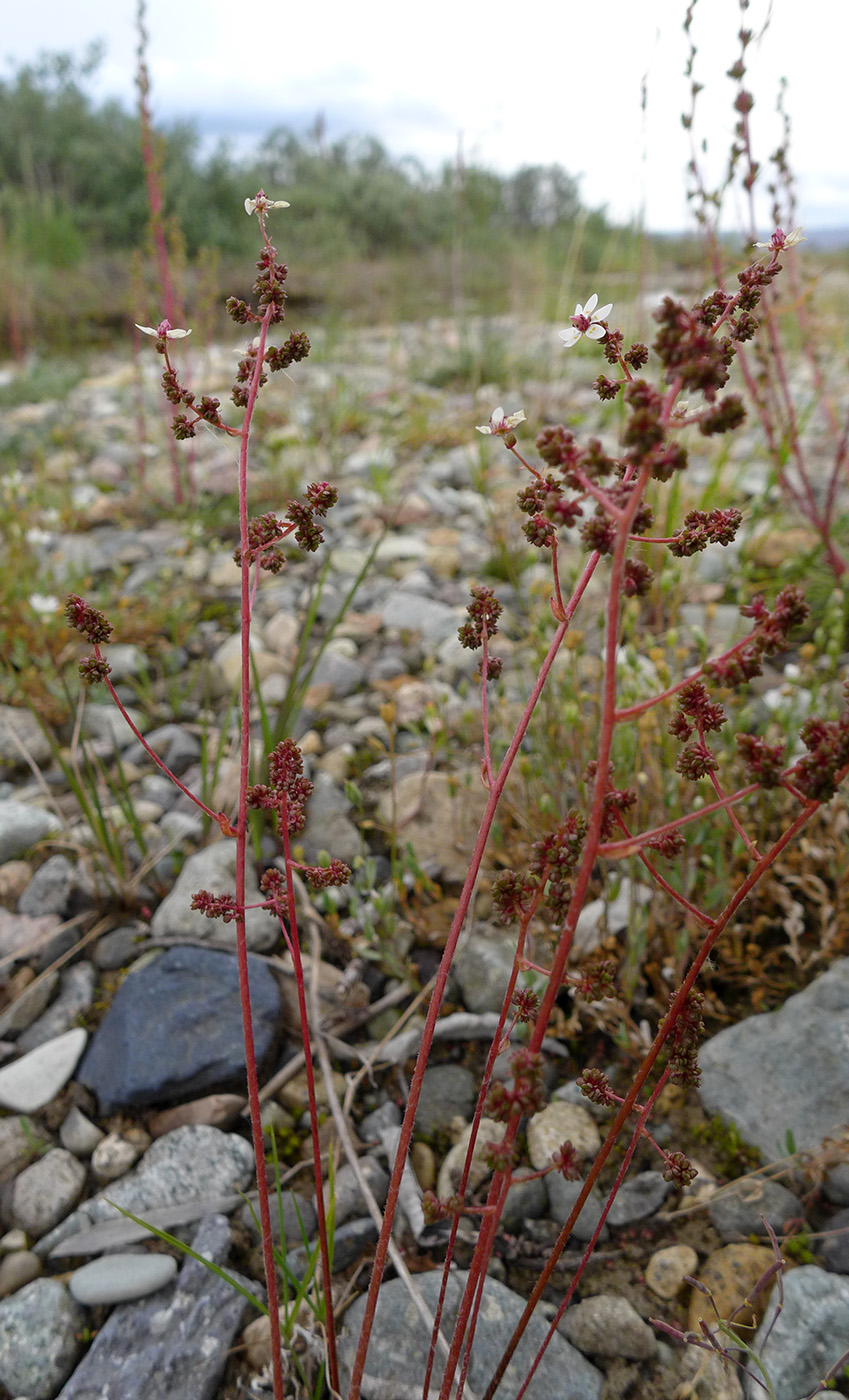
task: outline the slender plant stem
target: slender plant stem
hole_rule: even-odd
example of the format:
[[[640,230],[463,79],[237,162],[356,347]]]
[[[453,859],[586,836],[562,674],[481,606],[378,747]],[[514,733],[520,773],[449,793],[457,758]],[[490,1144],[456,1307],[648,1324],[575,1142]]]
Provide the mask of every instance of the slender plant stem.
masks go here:
[[[251,569],[248,524],[248,494],[247,483],[250,430],[262,373],[264,349],[274,307],[269,306],[260,326],[258,347],[240,437],[238,480],[241,559],[241,640],[239,805],[236,833],[236,861],[235,884],[237,953],[251,1130],[255,1159],[263,1257],[269,1308],[271,1354],[274,1400],[284,1400],[279,1305],[267,1183],[256,1055],[252,1021],[245,917],[248,828],[247,798],[250,781],[251,742],[250,715],[251,683],[250,631],[251,627]]]

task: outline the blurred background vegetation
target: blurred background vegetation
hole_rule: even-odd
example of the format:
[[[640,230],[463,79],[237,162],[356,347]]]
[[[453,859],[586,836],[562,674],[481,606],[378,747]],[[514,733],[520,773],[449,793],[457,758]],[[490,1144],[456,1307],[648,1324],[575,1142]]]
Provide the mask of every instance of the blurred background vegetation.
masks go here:
[[[320,117],[306,136],[282,127],[268,133],[257,153],[246,159],[223,144],[208,154],[191,125],[174,125],[157,135],[172,261],[182,270],[185,298],[214,307],[231,293],[248,293],[246,269],[257,252],[257,228],[244,215],[243,200],[259,188],[290,201],[294,212],[277,234],[292,269],[290,297],[330,315],[356,320],[417,319],[433,314],[522,312],[525,317],[553,319],[572,309],[574,275],[604,273],[607,287],[616,269],[634,268],[648,246],[635,230],[610,227],[603,211],[582,207],[578,181],[559,165],[527,166],[506,177],[458,160],[433,174],[412,158],[394,158],[371,136],[352,136],[329,142]],[[5,353],[105,344],[139,320],[139,279],[145,277],[148,211],[138,118],[113,101],[97,104],[88,92],[101,55],[96,45],[82,58],[52,53],[0,80],[0,345]],[[700,256],[694,241],[663,240],[663,262],[691,266]],[[144,315],[155,322],[158,311],[153,285],[148,285]]]

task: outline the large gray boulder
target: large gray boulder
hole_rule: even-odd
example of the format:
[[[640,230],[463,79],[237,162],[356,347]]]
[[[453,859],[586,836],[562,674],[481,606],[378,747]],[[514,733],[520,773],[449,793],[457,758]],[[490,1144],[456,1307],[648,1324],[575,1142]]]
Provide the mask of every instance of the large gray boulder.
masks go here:
[[[706,1111],[736,1125],[743,1139],[760,1150],[767,1162],[787,1156],[791,1141],[796,1150],[818,1149],[826,1137],[839,1135],[849,1122],[849,959],[841,959],[776,1012],[753,1016],[718,1033],[702,1047],[699,1056],[702,1078],[699,1094]]]

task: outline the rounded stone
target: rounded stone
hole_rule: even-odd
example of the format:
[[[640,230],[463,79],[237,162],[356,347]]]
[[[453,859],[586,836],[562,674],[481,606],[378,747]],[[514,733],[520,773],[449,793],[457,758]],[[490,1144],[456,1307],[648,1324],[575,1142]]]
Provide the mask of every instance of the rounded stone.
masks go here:
[[[124,1134],[114,1132],[107,1135],[96,1147],[91,1158],[91,1166],[98,1183],[102,1185],[124,1176],[135,1164],[150,1144],[150,1138],[143,1130],[137,1129]]]
[[[751,1176],[718,1191],[708,1206],[708,1213],[714,1226],[724,1241],[729,1242],[752,1235],[765,1237],[768,1233],[764,1220],[779,1234],[785,1233],[786,1222],[803,1217],[803,1209],[798,1197],[779,1182]]]
[[[16,1177],[11,1193],[10,1212],[15,1224],[36,1240],[48,1232],[71,1212],[81,1196],[86,1181],[86,1168],[73,1154],[62,1148],[56,1148],[51,1150]]]
[[[583,1160],[595,1157],[601,1146],[599,1130],[589,1113],[579,1105],[556,1100],[529,1120],[527,1132],[528,1149],[532,1165],[539,1170],[551,1165],[552,1156],[568,1139]]]
[[[727,1321],[748,1296],[764,1273],[776,1261],[773,1249],[747,1243],[728,1245],[710,1255],[698,1275],[699,1280],[709,1291],[709,1296],[696,1289],[692,1290],[689,1309],[688,1330],[698,1333],[701,1319],[714,1325],[717,1315]],[[734,1321],[745,1327],[761,1320],[769,1300],[769,1288],[764,1288],[753,1300],[752,1306],[740,1310]]]
[[[686,1245],[673,1245],[657,1251],[651,1257],[645,1269],[645,1282],[655,1295],[665,1300],[673,1300],[684,1285],[683,1281],[685,1276],[692,1276],[698,1266],[698,1256],[695,1250]]]
[[[114,996],[78,1072],[79,1081],[96,1093],[101,1113],[110,1114],[122,1108],[165,1105],[190,1095],[229,1090],[244,1083],[244,1049],[237,960],[231,953],[200,947],[174,947],[143,962],[126,976]],[[267,965],[252,956],[249,960],[255,1047],[260,1064],[269,1055],[279,1031],[280,1001],[277,982]]]
[[[607,1218],[611,1227],[618,1228],[647,1218],[659,1211],[671,1189],[670,1183],[666,1182],[659,1171],[645,1171],[624,1182],[617,1193]]]
[[[620,1357],[629,1360],[647,1360],[655,1355],[657,1344],[655,1334],[627,1300],[612,1294],[601,1294],[586,1299],[569,1309],[557,1327],[582,1353],[609,1359]]]
[[[849,1209],[843,1209],[832,1216],[827,1223],[827,1232],[819,1242],[819,1252],[823,1263],[829,1271],[842,1274],[849,1274]]]
[[[475,1078],[469,1070],[457,1064],[433,1065],[425,1071],[416,1117],[415,1128],[417,1134],[426,1137],[440,1130],[449,1128],[453,1118],[459,1117],[467,1121],[474,1106],[478,1086]]]
[[[6,1298],[42,1275],[43,1264],[39,1257],[29,1250],[23,1249],[6,1255],[0,1262],[0,1297]]]
[[[520,1233],[523,1225],[527,1220],[538,1219],[547,1213],[548,1205],[548,1197],[545,1180],[530,1172],[529,1168],[520,1167],[514,1170],[511,1183],[506,1196],[499,1223],[500,1228],[512,1234]]]
[[[501,1141],[506,1131],[506,1124],[482,1117],[478,1131],[468,1181],[468,1191],[475,1192],[491,1174],[491,1169],[485,1160],[487,1143]],[[438,1173],[437,1194],[440,1199],[447,1199],[458,1188],[461,1178],[473,1126],[469,1124],[446,1156]]]
[[[61,1090],[73,1074],[89,1035],[84,1028],[74,1028],[38,1047],[14,1062],[0,1068],[0,1105],[16,1112],[34,1112],[48,1104]]]
[[[87,1306],[108,1305],[145,1297],[168,1284],[177,1274],[177,1261],[169,1255],[144,1253],[108,1254],[83,1266],[72,1274],[68,1284],[71,1295],[80,1303]]]
[[[88,1118],[75,1104],[69,1111],[62,1123],[59,1135],[62,1146],[79,1158],[88,1158],[105,1136],[102,1130]]]
[[[0,1302],[0,1380],[13,1396],[26,1396],[30,1400],[49,1400],[57,1394],[73,1370],[82,1348],[80,1337],[86,1315],[60,1281],[52,1278],[39,1278]]]

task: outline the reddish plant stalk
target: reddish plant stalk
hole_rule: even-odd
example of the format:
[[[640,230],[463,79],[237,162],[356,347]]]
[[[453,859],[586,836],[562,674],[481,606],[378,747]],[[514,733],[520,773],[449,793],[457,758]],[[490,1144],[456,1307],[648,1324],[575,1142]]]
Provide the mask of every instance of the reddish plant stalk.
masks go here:
[[[154,132],[150,104],[150,80],[145,58],[148,36],[145,24],[146,0],[138,0],[136,25],[139,38],[136,80],[139,97],[139,114],[142,158],[148,202],[150,233],[156,260],[159,298],[158,303],[164,312],[164,317],[174,326],[182,320],[178,307],[164,218],[164,197],[162,177],[162,147]],[[189,467],[178,450],[176,440],[169,433],[168,444],[174,502],[177,506],[185,504],[184,473],[188,478],[190,494],[194,494]]]
[[[602,695],[602,714],[596,775],[588,830],[565,925],[561,933],[529,1046],[530,1052],[539,1052],[562,981],[578,917],[586,897],[600,839],[614,728],[616,685],[616,660],[619,632],[621,597],[625,558],[632,521],[639,507],[650,473],[647,466],[640,471],[635,488],[618,523],[612,559],[605,627],[605,664]],[[470,1319],[479,1282],[493,1244],[495,1231],[490,1219],[485,1218],[459,1310],[438,1400],[448,1400],[467,1325]],[[506,1138],[515,1137],[518,1127],[518,1121],[508,1126]],[[505,1183],[498,1181],[494,1189],[504,1194],[507,1177],[505,1172]]]
[[[284,792],[282,796],[280,826],[284,852],[289,929],[287,934],[281,918],[281,924],[293,961],[304,1052],[304,1063],[310,1119],[317,1222],[326,1308],[325,1321],[329,1376],[331,1389],[339,1391],[339,1375],[332,1287],[332,1269],[330,1257],[327,1218],[324,1201],[318,1114],[309,1022],[306,1003],[305,980],[298,931],[290,840],[287,818],[287,800]]]
[[[250,714],[251,684],[250,632],[251,626],[251,556],[248,526],[248,500],[247,481],[250,430],[262,373],[264,350],[274,308],[269,306],[259,327],[259,346],[251,377],[240,437],[238,481],[241,558],[241,639],[239,804],[236,828],[236,869],[235,876],[236,928],[240,999],[244,1039],[251,1132],[255,1158],[263,1259],[268,1298],[272,1371],[275,1400],[284,1400],[279,1305],[268,1192],[256,1056],[252,1022],[245,919],[248,828],[248,788],[250,784],[251,742]]]
[[[722,933],[740,906],[770,866],[808,821],[821,804],[814,802],[808,804],[789,827],[751,871],[717,919],[713,929],[706,937],[678,991],[632,1083],[592,1165],[579,1195],[528,1300],[526,1307],[482,1400],[492,1400],[508,1365],[573,1230],[579,1216],[602,1169],[610,1155],[668,1038],[671,1033],[704,964]]]
[[[670,1071],[667,1065],[661,1074],[645,1105],[639,1111],[638,1120],[632,1132],[632,1136],[613,1184],[600,1214],[599,1219],[576,1270],[573,1278],[551,1322],[547,1333],[514,1400],[522,1400],[562,1317],[570,1304],[582,1276],[598,1243],[608,1215],[634,1155],[652,1110],[669,1077]]]
[[[564,620],[558,625],[516,730],[489,793],[467,874],[454,916],[430,1001],[420,1048],[410,1085],[406,1109],[401,1127],[399,1143],[384,1210],[384,1221],[377,1247],[352,1374],[348,1400],[359,1400],[366,1358],[377,1305],[377,1295],[385,1266],[403,1170],[411,1138],[423,1080],[433,1040],[433,1033],[459,937],[463,926],[501,794],[572,616],[598,564],[600,556],[595,551],[589,558],[566,608]]]

